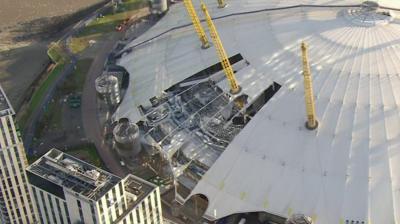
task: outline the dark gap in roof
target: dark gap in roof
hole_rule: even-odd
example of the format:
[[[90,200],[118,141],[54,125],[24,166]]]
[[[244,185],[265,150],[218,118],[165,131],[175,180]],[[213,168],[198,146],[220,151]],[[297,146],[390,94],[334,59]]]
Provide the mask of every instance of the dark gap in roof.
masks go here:
[[[179,82],[164,91],[169,92],[175,90],[179,87],[180,89],[179,84],[192,81],[199,80],[207,78],[216,73],[223,70],[223,68],[221,62],[219,62],[215,64],[204,69],[185,79],[180,82]],[[243,60],[244,59],[242,55],[239,53],[229,58],[229,62],[233,65]]]
[[[278,92],[281,87],[281,85],[275,82],[274,82],[258,96],[246,109],[246,112],[243,114],[241,114],[232,118],[232,123],[235,125],[244,125],[248,123],[251,119],[251,118],[255,116],[257,112],[259,112],[264,105]]]
[[[268,88],[264,90],[264,92],[257,97],[246,110],[246,114],[250,115],[252,117],[267,103],[279,90],[281,87],[281,85],[275,82],[268,87]]]

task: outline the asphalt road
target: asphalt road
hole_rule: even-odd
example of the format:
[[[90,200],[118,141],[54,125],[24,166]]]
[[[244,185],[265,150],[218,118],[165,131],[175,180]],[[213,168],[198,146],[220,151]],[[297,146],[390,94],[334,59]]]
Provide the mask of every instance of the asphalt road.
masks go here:
[[[86,134],[88,140],[94,143],[101,158],[108,169],[114,174],[123,178],[127,173],[121,166],[117,157],[105,143],[102,134],[102,129],[98,117],[98,112],[96,99],[97,97],[95,86],[95,80],[98,76],[102,74],[104,65],[108,55],[111,52],[114,45],[119,38],[111,38],[114,40],[108,40],[101,43],[102,47],[95,57],[87,75],[82,95],[82,117],[83,127]]]

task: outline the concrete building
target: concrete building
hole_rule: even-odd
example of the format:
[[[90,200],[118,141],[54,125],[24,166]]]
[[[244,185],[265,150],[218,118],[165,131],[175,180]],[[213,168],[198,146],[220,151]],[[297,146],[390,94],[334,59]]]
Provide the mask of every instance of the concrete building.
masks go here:
[[[123,180],[124,184],[124,188],[126,200],[126,210],[115,223],[128,224],[163,224],[161,205],[160,194],[159,188],[155,185],[133,175],[127,175]]]
[[[25,155],[24,147],[18,131],[14,123],[14,117],[15,113],[2,88],[0,86],[0,170],[0,209],[1,223],[14,223],[23,224],[34,223],[35,217],[35,211],[30,196],[25,173],[25,169],[28,165]]]
[[[123,179],[60,151],[56,149],[52,149],[34,163],[27,168],[27,173],[35,204],[39,211],[40,217],[40,223],[69,223],[101,224],[118,223],[124,224],[155,223],[162,223],[162,217],[160,197],[158,187],[139,178],[130,175]]]

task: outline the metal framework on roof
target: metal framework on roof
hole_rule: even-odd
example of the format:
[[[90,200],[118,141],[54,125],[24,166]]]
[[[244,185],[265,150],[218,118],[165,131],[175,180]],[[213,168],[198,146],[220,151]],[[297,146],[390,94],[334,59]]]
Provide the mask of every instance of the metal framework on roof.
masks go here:
[[[96,201],[106,193],[110,189],[121,181],[121,178],[100,169],[83,161],[62,152],[56,149],[52,149],[47,153],[28,167],[27,170],[43,178],[71,191]]]
[[[210,200],[206,215],[209,219],[217,219],[234,213],[262,211],[285,217],[295,213],[301,213],[311,217],[318,224],[363,223],[400,223],[400,24],[396,14],[400,5],[398,1],[378,1],[380,7],[373,11],[365,12],[365,5],[353,0],[284,1],[276,0],[230,0],[226,8],[218,8],[217,1],[209,0],[206,3],[217,27],[228,56],[240,53],[250,64],[235,73],[240,86],[251,102],[274,82],[281,84],[281,88],[234,139],[194,188],[191,194],[203,194]],[[176,4],[153,28],[133,41],[121,52],[122,56],[118,63],[126,68],[130,75],[130,86],[114,117],[139,121],[142,116],[135,107],[147,104],[150,98],[158,95],[174,84],[218,62],[213,46],[205,50],[199,48],[198,39],[191,25],[183,4]],[[315,109],[319,124],[318,128],[311,132],[304,127],[305,110],[300,41],[306,41],[309,45],[309,56],[315,99]],[[229,82],[223,81],[218,84],[225,92],[229,92]],[[195,9],[199,12],[199,1],[194,1]]]

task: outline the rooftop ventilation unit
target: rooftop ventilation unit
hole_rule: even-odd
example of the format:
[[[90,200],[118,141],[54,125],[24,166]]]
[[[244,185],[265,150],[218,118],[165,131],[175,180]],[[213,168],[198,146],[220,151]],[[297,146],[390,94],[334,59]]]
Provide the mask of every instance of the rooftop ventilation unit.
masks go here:
[[[313,224],[313,223],[311,218],[306,216],[302,214],[295,214],[290,217],[290,218],[286,220],[285,224]]]
[[[370,27],[380,25],[386,25],[393,21],[394,17],[393,16],[393,12],[389,10],[385,9],[381,9],[378,3],[373,1],[364,1],[359,8],[353,9],[348,9],[346,13],[345,12],[345,17],[351,22],[356,25],[361,26]]]
[[[140,140],[139,129],[137,125],[128,121],[124,121],[117,124],[113,131],[114,139],[116,143],[117,150],[120,155],[125,157],[129,157],[138,154],[141,150],[141,145]]]
[[[118,78],[113,75],[109,74],[104,74],[100,76],[95,80],[95,82],[96,90],[100,96],[101,96],[108,105],[113,106],[114,106],[120,103],[121,99],[120,94],[120,90],[118,80]]]
[[[166,0],[151,0],[151,10],[152,14],[160,15],[164,13],[168,10],[168,1]]]

